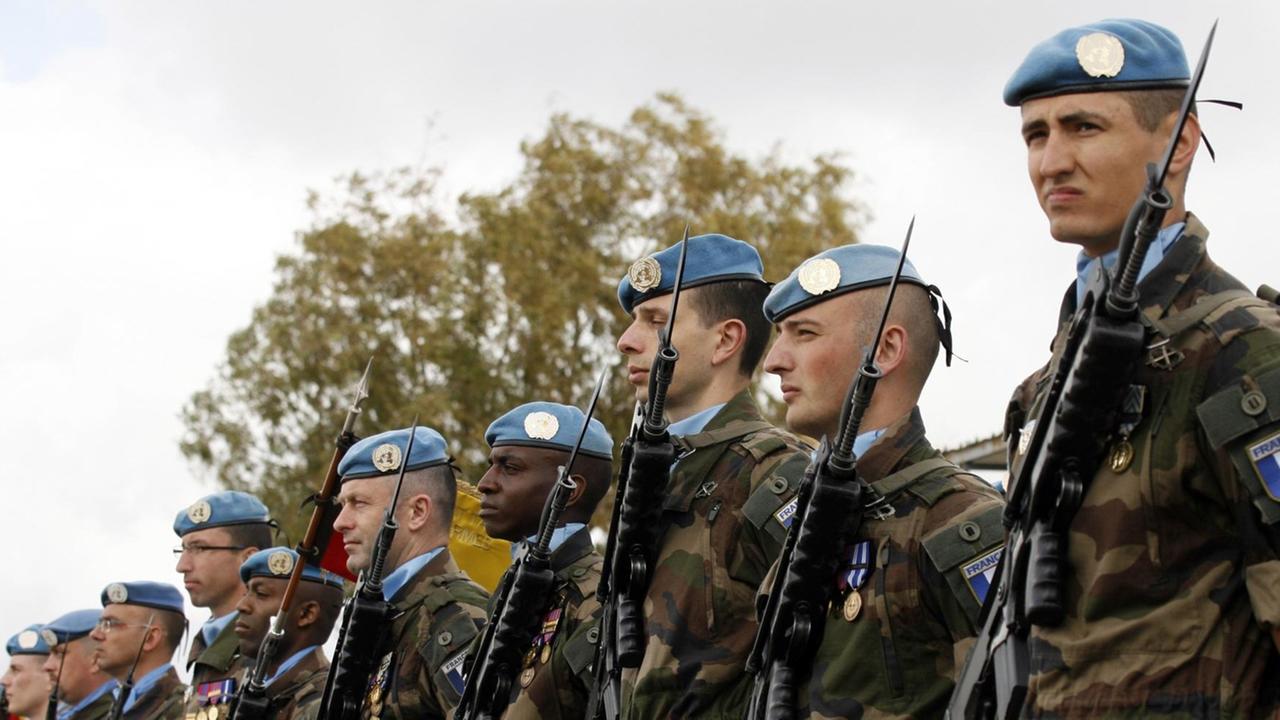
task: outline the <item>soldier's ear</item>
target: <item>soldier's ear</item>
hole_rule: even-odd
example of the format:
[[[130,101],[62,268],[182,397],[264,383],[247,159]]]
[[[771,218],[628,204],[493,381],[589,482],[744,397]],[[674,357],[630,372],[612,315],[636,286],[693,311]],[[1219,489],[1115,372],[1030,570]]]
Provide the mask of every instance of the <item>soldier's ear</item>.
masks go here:
[[[434,504],[428,494],[420,493],[408,499],[405,505],[405,516],[404,525],[411,531],[419,530],[426,526],[434,511]]]
[[[570,475],[570,479],[575,483],[575,487],[570,491],[566,507],[572,507],[577,503],[584,493],[586,488],[586,481],[585,477],[579,474]]]
[[[744,323],[735,317],[719,323],[715,346],[711,358],[711,364],[718,365],[732,361],[739,354],[745,343],[747,335],[747,329]]]
[[[319,605],[315,600],[310,600],[302,603],[298,608],[295,624],[298,629],[304,629],[314,624],[320,618]]]

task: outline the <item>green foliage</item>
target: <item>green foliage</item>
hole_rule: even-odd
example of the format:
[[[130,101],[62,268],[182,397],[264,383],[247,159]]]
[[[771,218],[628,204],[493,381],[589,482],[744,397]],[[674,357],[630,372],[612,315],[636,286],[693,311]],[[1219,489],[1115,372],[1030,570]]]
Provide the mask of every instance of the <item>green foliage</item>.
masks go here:
[[[306,519],[294,508],[319,485],[354,385],[369,356],[374,357],[370,397],[356,431],[363,435],[408,424],[415,413],[446,436],[468,479],[476,481],[487,464],[483,432],[492,419],[516,405],[536,398],[581,405],[600,370],[619,361],[614,342],[628,321],[616,302],[616,283],[635,259],[678,240],[687,221],[696,233],[717,231],[749,241],[762,251],[769,279],[777,280],[800,261],[823,248],[855,241],[862,208],[844,194],[852,172],[833,153],[791,166],[775,151],[757,161],[730,153],[712,122],[675,95],[662,94],[617,129],[564,114],[554,115],[542,137],[521,144],[524,166],[513,181],[492,194],[464,194],[453,204],[435,192],[438,173],[404,170],[368,177],[353,173],[331,199],[312,194],[313,227],[302,234],[297,252],[278,258],[273,295],[228,342],[226,357],[206,388],[193,394],[184,409],[183,454],[225,487],[255,491],[273,508],[295,540]],[[625,436],[633,400],[622,373],[612,373],[598,413],[617,439]]]

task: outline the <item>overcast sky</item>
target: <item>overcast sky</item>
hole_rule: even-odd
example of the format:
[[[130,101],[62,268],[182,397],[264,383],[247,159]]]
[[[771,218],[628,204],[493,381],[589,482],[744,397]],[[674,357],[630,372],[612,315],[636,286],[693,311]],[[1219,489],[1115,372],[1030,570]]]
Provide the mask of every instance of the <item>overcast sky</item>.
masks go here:
[[[106,582],[146,578],[180,583],[171,555],[173,514],[213,487],[178,454],[179,408],[212,375],[230,335],[271,291],[273,258],[295,248],[295,233],[307,225],[306,190],[328,188],[337,174],[413,165],[442,164],[448,192],[494,188],[519,170],[518,142],[541,133],[550,112],[564,111],[614,125],[660,90],[674,90],[717,120],[733,150],[760,157],[777,143],[791,161],[838,149],[859,175],[850,191],[875,214],[862,239],[897,246],[912,214],[919,216],[911,257],[925,277],[942,288],[954,311],[957,351],[969,361],[937,370],[921,404],[935,444],[952,445],[996,432],[1011,387],[1045,357],[1059,300],[1073,274],[1075,250],[1052,242],[1027,181],[1017,113],[999,101],[1006,78],[1034,43],[1069,25],[1115,16],[1143,16],[1181,35],[1193,65],[1216,13],[1204,2],[947,3],[789,2],[387,2],[73,3],[0,0],[0,398],[0,470],[8,588],[0,596],[0,639],[73,608],[94,606]],[[1279,6],[1259,1],[1219,6],[1221,24],[1201,96],[1243,101],[1244,113],[1208,105],[1201,114],[1220,161],[1200,153],[1187,203],[1211,228],[1210,252],[1249,286],[1280,283],[1280,249],[1269,222],[1275,191]]]

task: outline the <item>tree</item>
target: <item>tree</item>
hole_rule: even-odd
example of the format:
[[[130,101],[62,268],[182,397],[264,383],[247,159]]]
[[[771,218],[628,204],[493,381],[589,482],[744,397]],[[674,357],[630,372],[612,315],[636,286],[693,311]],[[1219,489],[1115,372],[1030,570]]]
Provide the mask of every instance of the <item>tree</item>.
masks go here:
[[[628,320],[616,301],[616,284],[633,260],[678,240],[687,221],[695,233],[715,230],[756,244],[772,281],[818,250],[855,241],[863,209],[844,192],[852,174],[835,154],[823,154],[800,166],[784,162],[777,148],[758,161],[732,154],[710,119],[669,93],[635,110],[619,129],[557,113],[541,137],[521,144],[524,166],[513,181],[492,194],[464,194],[452,204],[435,191],[440,172],[403,170],[371,176],[351,174],[332,199],[312,193],[313,227],[301,234],[298,252],[277,258],[274,293],[228,341],[226,356],[205,388],[194,393],[183,410],[182,453],[226,488],[254,490],[282,519],[295,538],[304,519],[292,509],[318,486],[354,383],[369,356],[375,357],[369,400],[358,433],[406,426],[415,413],[445,435],[467,478],[475,482],[485,467],[484,431],[491,420],[516,405],[536,398],[581,405],[600,370],[618,363],[614,342]],[[597,413],[618,440],[625,436],[632,400],[622,373],[612,373]]]

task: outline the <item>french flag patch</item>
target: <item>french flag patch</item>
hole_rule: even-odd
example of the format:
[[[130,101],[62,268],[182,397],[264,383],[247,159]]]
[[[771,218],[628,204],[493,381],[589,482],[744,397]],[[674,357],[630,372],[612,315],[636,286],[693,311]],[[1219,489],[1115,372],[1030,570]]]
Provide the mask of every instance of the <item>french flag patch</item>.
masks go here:
[[[1280,433],[1248,448],[1249,458],[1263,484],[1264,488],[1272,500],[1280,501]]]
[[[961,568],[964,579],[980,604],[985,603],[986,595],[995,581],[995,573],[1004,548],[999,546],[990,552],[966,564]]]

